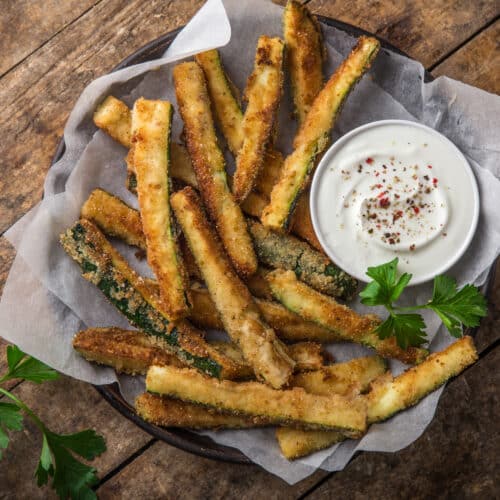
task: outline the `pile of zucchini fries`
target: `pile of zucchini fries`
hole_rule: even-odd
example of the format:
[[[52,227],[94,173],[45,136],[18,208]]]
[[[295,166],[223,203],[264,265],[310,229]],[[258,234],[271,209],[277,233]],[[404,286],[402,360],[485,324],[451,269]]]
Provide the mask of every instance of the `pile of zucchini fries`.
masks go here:
[[[60,237],[64,249],[80,265],[84,278],[95,284],[137,330],[93,328],[77,333],[72,345],[87,360],[114,367],[118,372],[146,375],[147,392],[136,399],[136,410],[142,418],[157,425],[205,429],[277,426],[276,436],[284,456],[292,460],[346,439],[362,437],[371,423],[383,421],[417,402],[476,360],[477,354],[470,336],[460,339],[445,350],[431,355],[423,348],[400,349],[394,338],[381,340],[373,331],[381,319],[373,315],[361,315],[336,300],[348,301],[356,294],[357,282],[323,255],[311,226],[307,187],[317,159],[328,145],[331,130],[345,98],[369,67],[379,48],[378,40],[363,36],[327,82],[323,83],[324,48],[319,24],[301,3],[289,1],[284,12],[284,38],[259,37],[254,64],[244,95],[247,103],[244,111],[216,49],[196,55],[194,61],[179,63],[173,71],[178,110],[184,125],[184,145],[170,141],[173,107],[168,101],[138,99],[132,107],[109,95],[95,112],[94,123],[127,149],[127,188],[137,194],[139,211],[102,189],[94,189],[82,208],[80,219]],[[276,115],[283,89],[285,53],[299,127],[290,156],[285,157],[272,146],[277,132]],[[321,344],[340,341],[357,342],[374,349],[374,355],[337,364],[325,354]],[[140,277],[106,237],[114,237],[145,251],[156,280]],[[236,162],[235,176],[228,175],[214,120]],[[385,358],[395,358],[414,366],[395,378],[387,369]],[[207,341],[204,329],[224,329],[232,341]]]

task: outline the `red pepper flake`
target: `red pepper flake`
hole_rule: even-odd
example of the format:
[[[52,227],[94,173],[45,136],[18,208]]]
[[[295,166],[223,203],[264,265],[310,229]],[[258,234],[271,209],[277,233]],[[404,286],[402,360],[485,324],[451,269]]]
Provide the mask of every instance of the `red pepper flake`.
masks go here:
[[[414,251],[416,247],[416,246],[417,245],[414,244],[410,245],[409,249],[410,251]]]
[[[375,175],[377,177],[381,174],[378,172],[376,172]]]
[[[437,185],[438,181],[438,179],[437,178],[433,178],[433,181],[432,181],[434,185]]]
[[[412,207],[416,215],[417,214],[420,212],[420,208],[418,206],[414,206]]]
[[[427,165],[428,170],[429,169],[432,169],[433,168],[432,165]]]
[[[366,163],[371,164],[369,165],[373,164],[374,160],[370,157],[366,159]]]
[[[401,218],[403,215],[403,211],[401,210],[397,210],[393,215],[393,223],[397,220]]]
[[[380,205],[382,208],[386,208],[390,206],[390,202],[388,198],[389,197],[385,197],[381,199],[380,200]]]
[[[376,184],[376,188],[380,189],[381,188],[384,186],[381,184]]]

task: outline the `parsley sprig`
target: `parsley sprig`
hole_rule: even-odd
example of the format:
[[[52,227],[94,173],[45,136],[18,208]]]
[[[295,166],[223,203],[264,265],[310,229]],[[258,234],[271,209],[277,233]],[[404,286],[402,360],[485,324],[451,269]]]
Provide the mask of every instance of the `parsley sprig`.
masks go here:
[[[398,276],[397,267],[399,261],[396,257],[393,261],[374,267],[369,267],[366,274],[373,279],[360,293],[362,303],[371,306],[383,305],[389,312],[388,318],[377,327],[376,331],[381,339],[395,336],[399,346],[405,349],[409,346],[418,346],[426,342],[425,323],[421,315],[412,311],[430,309],[438,315],[449,332],[455,337],[462,337],[462,325],[468,327],[478,326],[481,318],[487,314],[487,305],[484,297],[474,285],[466,285],[459,290],[455,280],[450,277],[442,275],[435,278],[433,292],[431,300],[425,304],[408,307],[399,307],[394,305],[413,276],[407,272]]]
[[[40,459],[35,474],[38,486],[47,484],[50,476],[52,480],[52,485],[59,497],[64,499],[68,498],[89,500],[97,497],[90,487],[97,481],[96,469],[81,462],[74,455],[90,461],[105,451],[106,447],[104,439],[92,430],[85,430],[77,433],[62,435],[52,432],[40,419],[35,413],[12,393],[0,387],[0,395],[6,396],[11,402],[0,401],[0,460],[2,456],[2,449],[6,449],[9,443],[8,431],[18,431],[23,429],[23,415],[31,419],[41,432],[43,437],[42,449]],[[32,357],[28,356],[15,346],[7,346],[7,352],[8,372],[0,378],[0,383],[15,379],[21,379],[39,384],[45,381],[57,379],[59,373]]]

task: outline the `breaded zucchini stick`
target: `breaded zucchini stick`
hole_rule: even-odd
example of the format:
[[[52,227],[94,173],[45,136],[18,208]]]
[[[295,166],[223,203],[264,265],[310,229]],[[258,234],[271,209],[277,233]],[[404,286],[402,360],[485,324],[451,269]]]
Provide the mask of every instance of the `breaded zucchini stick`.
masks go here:
[[[285,160],[278,183],[273,188],[269,205],[265,208],[261,219],[264,225],[279,230],[287,229],[296,204],[302,192],[306,188],[317,157],[324,150],[328,143],[330,131],[345,99],[356,83],[367,70],[378,51],[380,44],[376,39],[362,36],[348,58],[343,62],[317,96],[312,105],[294,140],[294,150]]]
[[[296,0],[288,0],[283,15],[283,28],[294,104],[299,123],[303,122],[314,100],[323,86],[323,62],[325,53],[320,25],[306,7]]]
[[[333,331],[337,335],[345,340],[362,344],[374,348],[381,356],[399,359],[405,363],[413,364],[421,361],[427,356],[428,351],[424,349],[413,347],[403,350],[397,344],[395,338],[380,339],[373,329],[382,321],[376,315],[360,315],[346,306],[338,303],[332,298],[318,292],[297,279],[295,273],[287,271],[276,270],[267,274],[266,278],[276,299],[289,309],[309,321],[313,321],[320,325]]]
[[[209,93],[212,101],[217,123],[223,135],[232,154],[236,157],[244,141],[244,135],[242,126],[243,114],[238,98],[235,91],[235,87],[224,70],[219,52],[215,49],[196,54],[195,59],[204,72]]]
[[[125,147],[129,149],[132,145],[132,135],[131,131],[132,123],[132,112],[124,102],[112,96],[108,96],[98,107],[94,115],[94,121],[95,125],[103,130],[114,139]],[[173,177],[193,187],[197,187],[197,181],[187,152],[183,145],[171,142],[170,147],[170,154],[171,158],[170,173]],[[127,157],[128,177],[129,188],[134,192],[136,187],[136,179],[134,166],[131,158]]]
[[[327,396],[331,394],[348,395],[353,396],[366,391],[372,381],[386,371],[387,366],[383,359],[377,356],[372,356],[357,359],[324,367],[318,371],[295,375],[290,385],[304,388],[309,393]],[[290,460],[301,457],[331,446],[346,439],[342,433],[335,431],[304,430],[288,427],[281,427],[276,430],[276,437],[283,455]]]
[[[367,404],[369,422],[379,422],[387,419],[396,413],[416,404],[424,397],[438,388],[451,378],[456,376],[478,359],[477,352],[471,337],[466,336],[458,340],[442,351],[431,354],[420,364],[407,370],[397,377],[383,376],[372,384],[371,390],[365,397]]]
[[[241,349],[245,358],[253,367],[257,377],[278,388],[286,384],[294,368],[294,362],[290,357],[284,344],[276,338],[275,332],[262,320],[258,309],[249,291],[233,270],[216,235],[212,230],[203,212],[200,199],[192,188],[188,187],[172,195],[171,203],[177,219],[181,227],[214,303],[219,312],[225,330]]]
[[[284,45],[281,39],[261,36],[258,41],[253,71],[248,80],[246,90],[247,105],[241,127],[243,131],[243,142],[237,154],[236,167],[233,182],[233,193],[237,201],[241,203],[254,187],[264,159],[264,153],[269,142],[275,118],[282,92],[283,78],[282,68]]]
[[[146,250],[146,244],[139,212],[129,206],[119,198],[101,189],[94,189],[82,207],[80,216],[83,218],[89,220],[99,227],[104,233],[110,236],[120,238],[128,244]]]
[[[140,331],[125,330],[117,327],[107,327],[105,328],[91,328],[78,332],[73,339],[73,348],[89,361],[112,367],[118,372],[134,375],[139,374],[145,375],[149,366],[156,365],[160,366],[169,365],[181,367],[190,366],[170,352],[162,348],[148,335]],[[231,379],[254,379],[254,374],[252,368],[244,359],[240,350],[234,343],[222,341],[209,342],[210,347],[232,362]],[[296,370],[300,371],[319,370],[323,365],[324,360],[321,345],[307,342],[290,345],[290,350],[292,357],[297,360]]]
[[[276,431],[276,437],[281,451],[285,458],[292,460],[299,458],[330,447],[337,443],[344,441],[346,438],[341,432],[335,431],[306,430],[289,427],[279,427]]]
[[[161,300],[170,317],[175,320],[187,316],[190,308],[189,289],[187,283],[187,276],[176,240],[169,199],[170,139],[173,108],[169,101],[148,100],[141,98],[135,102],[132,114],[132,128],[133,160],[137,181],[137,191],[143,231],[146,237],[148,262],[157,277]]]
[[[64,249],[82,268],[84,278],[97,286],[107,298],[132,324],[152,337],[160,347],[167,349],[187,363],[212,376],[223,376],[231,378],[234,364],[205,342],[201,333],[185,320],[174,324],[170,320],[165,312],[161,310],[161,305],[157,297],[151,290],[147,282],[138,276],[121,255],[106,239],[100,231],[91,222],[82,219],[60,236],[60,240]]]
[[[325,256],[305,243],[289,235],[275,232],[255,221],[248,220],[249,229],[259,261],[263,264],[270,267],[293,271],[298,278],[322,293],[348,300],[352,298],[356,291],[358,281],[340,269]]]
[[[184,363],[177,356],[159,346],[145,333],[138,331],[134,331],[113,327],[106,328],[91,328],[78,332],[73,339],[73,346],[76,351],[89,361],[112,367],[118,372],[133,375],[141,374],[145,375],[149,366],[155,365],[162,366],[166,365],[179,366],[188,366]]]
[[[336,394],[348,396],[354,393],[358,394],[367,390],[371,382],[376,378],[386,372],[387,365],[383,358],[376,356],[368,356],[341,363],[337,363],[330,365],[321,367],[320,369],[296,374],[291,378],[290,385],[294,387],[301,387],[308,392],[314,394],[327,396],[331,394]]]
[[[290,356],[295,362],[295,368],[296,372],[308,372],[312,370],[320,370],[324,365],[324,358],[321,344],[310,342],[300,342],[298,343],[287,345]],[[241,379],[254,379],[254,374],[252,368],[245,360],[241,351],[234,342],[213,341],[209,343],[220,352],[235,362],[240,367],[241,375],[234,378]]]
[[[226,380],[218,380],[201,375],[196,370],[183,368],[152,366],[148,371],[146,379],[147,391],[206,406],[237,415],[264,417],[274,424],[295,425],[306,428],[340,431],[349,437],[358,437],[366,430],[366,412],[363,401],[345,398],[337,395],[331,395],[327,397],[308,394],[301,387],[287,390],[277,390],[257,382],[236,383]]]
[[[330,330],[321,327],[314,323],[303,320],[301,317],[290,311],[277,302],[263,299],[255,298],[255,302],[263,318],[276,333],[280,339],[290,342],[310,341],[319,342],[334,342],[339,340],[339,337],[334,335]],[[190,320],[197,326],[201,328],[218,329],[225,329],[220,316],[206,288],[191,287],[192,307],[190,314]],[[292,358],[295,359],[291,350],[289,345],[289,352]]]
[[[96,126],[103,130],[115,140],[127,148],[131,147],[131,112],[127,105],[122,101],[110,95],[106,97],[104,101],[98,106],[94,114],[93,119]]]
[[[230,258],[238,273],[244,276],[252,275],[257,270],[257,261],[243,215],[240,208],[235,201],[228,186],[223,155],[218,146],[211,114],[210,103],[207,92],[203,72],[195,62],[188,62],[177,65],[174,69],[174,80],[178,104],[185,126],[184,130],[189,153],[193,164],[202,197],[219,235]]]
[[[220,413],[210,408],[206,408],[198,405],[170,398],[148,393],[143,393],[135,400],[135,408],[139,416],[146,421],[156,425],[167,427],[180,427],[194,429],[236,429],[258,427],[269,425],[267,419],[258,417],[242,417],[235,415]]]

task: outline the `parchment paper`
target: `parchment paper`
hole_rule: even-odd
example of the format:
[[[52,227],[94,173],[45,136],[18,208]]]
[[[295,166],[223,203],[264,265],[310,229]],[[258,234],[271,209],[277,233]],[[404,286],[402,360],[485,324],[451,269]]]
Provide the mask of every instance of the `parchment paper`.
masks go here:
[[[60,247],[57,236],[77,219],[83,202],[94,188],[102,187],[137,207],[136,199],[125,189],[124,149],[92,125],[92,115],[97,104],[110,93],[132,105],[136,97],[165,98],[175,103],[171,73],[174,62],[202,50],[225,45],[234,33],[231,43],[221,49],[225,65],[233,81],[242,89],[251,70],[257,38],[262,34],[281,36],[282,9],[268,1],[209,0],[180,34],[162,59],[128,68],[95,80],[87,87],[78,100],[65,128],[66,151],[62,159],[50,169],[45,184],[44,199],[5,234],[18,252],[5,286],[0,306],[0,333],[6,339],[67,375],[95,384],[105,384],[118,380],[113,370],[89,364],[73,352],[70,341],[77,330],[90,326],[129,326],[124,318],[108,303],[97,289],[82,278],[79,269]],[[500,99],[496,96],[444,77],[425,84],[421,64],[382,49],[370,72],[349,97],[333,133],[333,140],[359,125],[375,120],[396,118],[420,121],[443,133],[461,149],[474,169],[481,196],[481,213],[476,237],[465,255],[450,272],[460,282],[481,285],[500,248],[500,220],[498,213],[500,194],[500,154],[498,136],[500,117]],[[424,399],[419,405],[396,416],[386,423],[374,425],[360,441],[349,441],[292,463],[281,457],[272,429],[206,433],[218,442],[238,448],[255,462],[290,483],[298,482],[319,467],[329,470],[342,470],[356,450],[398,451],[419,437],[433,417],[440,394],[440,389]],[[323,27],[329,54],[325,73],[330,75],[356,41],[338,29]],[[296,127],[290,120],[290,94],[287,86],[280,111],[278,148],[287,153]],[[441,349],[452,341],[435,317],[429,314],[426,318],[432,351]],[[338,361],[365,355],[368,351],[359,346],[339,344],[329,346]],[[120,377],[121,388],[129,401],[144,388],[140,378]],[[430,284],[409,289],[404,298],[408,303],[423,302],[429,297]],[[135,259],[133,250],[117,242],[118,246],[141,274],[152,275],[146,264]],[[174,137],[180,133],[181,121],[177,112],[174,119]],[[402,363],[392,362],[392,368],[395,374],[404,369]],[[363,312],[360,303],[353,306]]]

